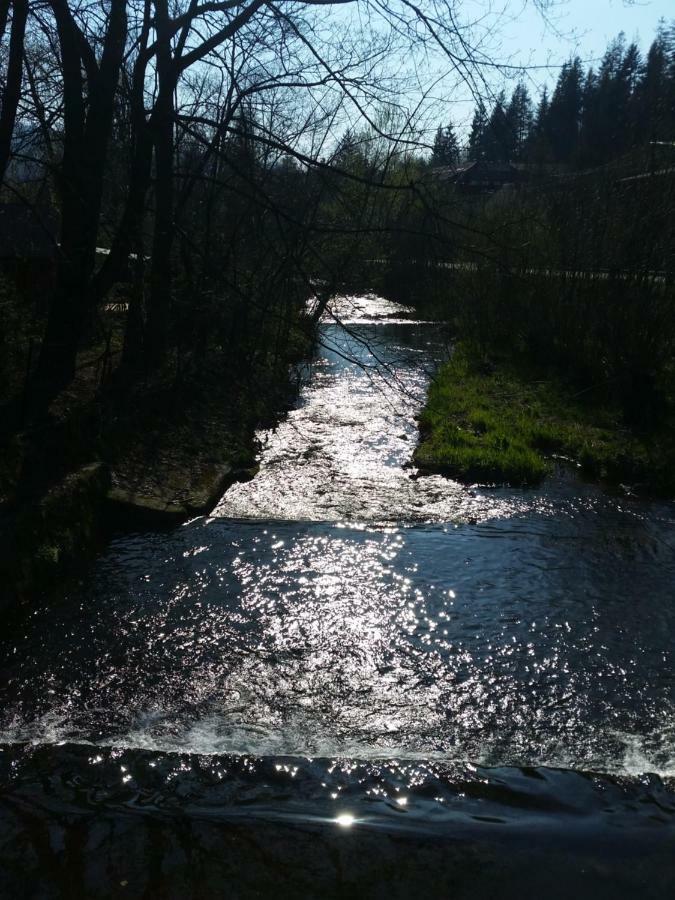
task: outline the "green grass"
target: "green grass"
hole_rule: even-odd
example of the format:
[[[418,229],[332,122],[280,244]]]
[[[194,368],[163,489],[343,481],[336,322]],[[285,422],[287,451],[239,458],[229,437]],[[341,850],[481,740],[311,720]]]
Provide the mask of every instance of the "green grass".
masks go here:
[[[675,491],[675,451],[672,440],[638,438],[624,427],[617,411],[589,402],[588,394],[580,395],[562,381],[538,378],[508,362],[501,362],[495,368],[481,365],[460,346],[438,373],[430,388],[426,405],[420,417],[420,441],[413,460],[422,471],[439,472],[469,482],[535,486],[552,469],[552,455],[560,455],[576,462],[588,476],[613,482],[637,482],[657,492],[668,493]]]

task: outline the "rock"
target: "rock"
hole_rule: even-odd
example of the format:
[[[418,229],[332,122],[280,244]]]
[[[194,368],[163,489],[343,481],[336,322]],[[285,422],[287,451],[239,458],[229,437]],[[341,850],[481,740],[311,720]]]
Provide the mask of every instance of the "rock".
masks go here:
[[[248,481],[257,473],[257,467],[235,468],[228,463],[207,468],[199,473],[199,484],[191,483],[190,473],[183,473],[183,479],[177,478],[181,473],[172,472],[171,482],[167,479],[163,484],[144,485],[138,489],[126,486],[122,478],[116,477],[114,486],[107,492],[107,503],[115,525],[119,527],[139,527],[152,528],[173,527],[195,516],[208,514],[215,506],[229,486],[238,481]]]
[[[0,570],[8,588],[4,605],[9,606],[14,601],[49,586],[54,579],[68,572],[97,549],[102,540],[104,528],[103,513],[104,502],[110,483],[110,472],[103,463],[94,462],[70,473],[52,487],[40,498],[23,506],[16,515],[9,544],[9,554],[0,561]]]

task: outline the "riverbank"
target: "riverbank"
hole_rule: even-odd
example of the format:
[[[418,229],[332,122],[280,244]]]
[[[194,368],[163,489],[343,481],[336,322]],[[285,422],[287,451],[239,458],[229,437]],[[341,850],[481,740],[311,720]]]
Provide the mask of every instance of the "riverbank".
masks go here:
[[[487,361],[471,354],[464,345],[458,345],[451,359],[441,367],[429,390],[427,401],[419,420],[420,442],[414,453],[414,463],[424,472],[445,474],[463,481],[495,484],[536,485],[550,472],[556,459],[571,462],[587,477],[613,484],[625,484],[638,491],[664,495],[675,494],[675,441],[666,421],[658,431],[640,435],[626,426],[618,409],[599,402],[592,392],[567,383],[562,377],[498,355]]]
[[[210,511],[230,484],[252,477],[255,471],[257,427],[270,424],[289,407],[297,388],[292,366],[312,351],[313,337],[308,320],[299,317],[282,349],[261,357],[248,368],[236,367],[214,353],[179,378],[165,371],[123,387],[113,379],[103,390],[83,376],[53,402],[49,417],[29,429],[4,435],[2,485],[0,500],[0,574],[4,587],[0,608],[8,610],[73,573],[117,532],[169,528]]]

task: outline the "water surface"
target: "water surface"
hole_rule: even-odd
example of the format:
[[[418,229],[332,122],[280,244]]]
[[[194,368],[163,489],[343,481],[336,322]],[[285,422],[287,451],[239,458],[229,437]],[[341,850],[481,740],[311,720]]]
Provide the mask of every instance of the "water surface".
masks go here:
[[[558,858],[561,873],[592,873],[567,887],[596,893],[601,885],[663,895],[675,831],[675,649],[675,508],[602,491],[561,470],[536,492],[465,486],[438,476],[419,478],[410,464],[419,410],[430,374],[448,349],[445,330],[377,297],[339,299],[322,327],[320,352],[308,369],[297,406],[275,430],[262,435],[261,470],[253,481],[231,487],[212,514],[167,534],[139,534],[118,538],[78,584],[34,609],[0,643],[0,776],[4,849],[19,874],[41,845],[16,808],[50,828],[67,812],[86,822],[84,860],[97,839],[110,855],[125,842],[92,833],[93,823],[134,813],[166,843],[163,860],[176,834],[164,831],[166,815],[246,828],[247,853],[276,852],[298,828],[315,829],[329,858],[343,835],[404,835],[433,855],[433,840],[514,842],[519,853],[548,840],[546,861],[526,866],[531,873],[546,873],[554,852],[570,851],[574,863]],[[83,883],[89,893],[106,878],[95,866]],[[301,873],[289,876],[288,891],[300,891]],[[272,849],[262,825],[278,828]],[[203,850],[204,835],[188,840]],[[137,883],[148,891],[144,869]],[[267,863],[272,882],[278,867]]]

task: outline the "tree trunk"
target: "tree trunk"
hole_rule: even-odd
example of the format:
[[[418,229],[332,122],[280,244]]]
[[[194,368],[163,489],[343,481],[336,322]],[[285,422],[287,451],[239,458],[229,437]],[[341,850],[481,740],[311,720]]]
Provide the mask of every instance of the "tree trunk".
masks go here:
[[[146,118],[144,100],[146,72],[148,60],[147,47],[150,32],[151,2],[146,0],[138,55],[134,68],[130,93],[132,149],[127,197],[119,224],[115,231],[111,248],[95,278],[92,290],[94,305],[101,302],[121,273],[128,265],[130,252],[138,250],[142,243],[141,235],[146,198],[151,181],[152,151],[153,147],[152,134]]]
[[[146,359],[150,368],[157,368],[164,362],[168,348],[170,303],[172,286],[171,255],[174,236],[174,93],[176,78],[171,53],[170,33],[167,0],[156,0],[157,64],[159,91],[152,122],[155,162],[155,214],[152,250],[147,326],[145,339]]]
[[[63,66],[64,146],[59,181],[61,200],[61,219],[60,252],[55,290],[49,305],[47,328],[42,343],[38,364],[36,393],[39,407],[48,402],[72,379],[75,369],[75,360],[81,327],[83,276],[87,263],[87,236],[82,227],[84,196],[82,179],[84,168],[83,158],[85,114],[81,60],[77,35],[68,11],[63,9],[61,4],[55,3],[53,7],[56,19]]]
[[[3,39],[5,32],[9,11],[10,4],[10,0],[0,0],[0,41]]]
[[[171,256],[174,237],[174,215],[173,141],[174,137],[172,107],[172,102],[162,111],[155,126],[155,218],[153,236],[147,325],[145,345],[148,365],[154,369],[163,363],[168,348],[169,328],[169,318],[172,284]]]
[[[5,173],[11,154],[11,142],[14,130],[17,109],[20,97],[23,68],[24,37],[28,12],[28,0],[14,0],[6,81],[2,99],[2,110],[0,116],[0,185],[4,180]],[[0,9],[0,24],[4,33],[6,18],[6,9]]]
[[[143,350],[145,291],[145,268],[144,249],[139,239],[135,246],[136,257],[133,263],[133,278],[126,320],[122,357],[121,374],[122,378],[132,380],[138,375],[141,370],[143,359]]]
[[[60,255],[55,291],[50,304],[47,327],[41,350],[37,375],[37,398],[39,407],[48,402],[74,377],[78,349],[91,309],[91,288],[96,259],[96,249],[108,142],[112,127],[114,97],[124,52],[127,25],[125,0],[112,0],[100,68],[87,59],[89,110],[85,115],[82,69],[81,35],[64,0],[55,0],[52,5],[57,24],[63,62],[64,98],[64,151],[60,177],[62,205]]]

